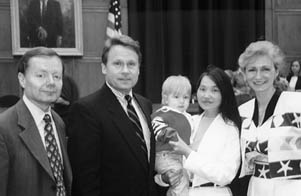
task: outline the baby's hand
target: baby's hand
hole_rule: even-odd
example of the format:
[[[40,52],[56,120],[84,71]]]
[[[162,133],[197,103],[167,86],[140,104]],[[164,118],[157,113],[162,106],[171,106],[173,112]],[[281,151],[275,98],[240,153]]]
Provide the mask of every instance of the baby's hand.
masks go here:
[[[170,127],[167,127],[165,130],[165,134],[164,139],[165,137],[165,142],[174,141],[178,141],[178,136],[177,132],[174,128]]]
[[[163,181],[171,186],[175,186],[179,185],[180,182],[183,175],[183,173],[182,169],[178,170],[169,170],[163,174],[162,175],[162,179]]]
[[[178,141],[178,138],[176,130],[170,127],[167,127],[161,130],[160,131],[156,136],[156,140],[163,143],[168,143],[170,141]]]

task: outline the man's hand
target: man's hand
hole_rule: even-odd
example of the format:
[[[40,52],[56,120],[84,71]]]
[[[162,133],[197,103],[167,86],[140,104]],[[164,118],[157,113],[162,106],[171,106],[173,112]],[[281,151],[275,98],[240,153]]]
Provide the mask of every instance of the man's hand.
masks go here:
[[[162,175],[161,177],[162,179],[165,183],[170,185],[171,186],[177,186],[180,182],[181,179],[183,175],[183,173],[182,169],[178,170],[169,170],[163,174]]]
[[[48,35],[46,30],[42,27],[41,26],[37,29],[38,39],[41,41],[45,41]]]
[[[56,48],[57,46],[58,48],[62,46],[62,36],[57,36],[56,44]]]

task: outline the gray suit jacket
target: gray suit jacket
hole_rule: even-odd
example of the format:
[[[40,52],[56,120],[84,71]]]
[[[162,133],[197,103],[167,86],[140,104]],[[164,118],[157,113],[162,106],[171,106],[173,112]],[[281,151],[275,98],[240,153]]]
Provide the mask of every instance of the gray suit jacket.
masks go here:
[[[40,137],[37,127],[31,114],[22,99],[18,103],[3,113],[0,114],[0,196],[56,196],[56,185],[49,163],[46,152]],[[64,124],[60,117],[56,113],[52,111],[52,115],[56,126],[60,143],[64,165],[64,177],[67,194],[70,196],[72,175],[69,160],[67,156],[65,130]]]

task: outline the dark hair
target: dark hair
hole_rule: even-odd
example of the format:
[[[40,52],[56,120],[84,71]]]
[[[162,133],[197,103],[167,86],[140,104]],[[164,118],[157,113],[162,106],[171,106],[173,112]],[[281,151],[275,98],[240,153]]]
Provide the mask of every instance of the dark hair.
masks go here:
[[[293,75],[294,77],[294,73],[292,71],[292,69],[291,69],[294,62],[298,62],[300,66],[299,75],[301,71],[301,64],[299,60],[292,60],[290,64],[288,77],[286,77],[290,79]]]
[[[42,56],[53,57],[55,56],[59,58],[62,63],[63,69],[63,74],[64,72],[64,67],[62,59],[60,57],[53,49],[45,47],[35,47],[25,53],[19,61],[18,64],[18,73],[23,73],[24,75],[29,65],[28,64],[29,60],[34,57]]]
[[[220,107],[220,112],[223,118],[226,122],[230,120],[231,121],[237,126],[240,131],[241,122],[241,118],[238,111],[236,100],[231,82],[229,78],[225,72],[221,69],[217,67],[213,66],[209,66],[206,71],[199,77],[197,84],[197,88],[199,88],[201,82],[204,76],[208,76],[217,86],[220,90],[222,99]]]
[[[139,63],[141,64],[142,59],[142,55],[140,50],[140,46],[138,41],[134,41],[131,37],[125,35],[122,35],[107,39],[104,46],[101,58],[102,62],[102,63],[106,65],[108,56],[108,54],[111,48],[116,45],[120,45],[128,48],[133,50],[133,51],[137,53]]]

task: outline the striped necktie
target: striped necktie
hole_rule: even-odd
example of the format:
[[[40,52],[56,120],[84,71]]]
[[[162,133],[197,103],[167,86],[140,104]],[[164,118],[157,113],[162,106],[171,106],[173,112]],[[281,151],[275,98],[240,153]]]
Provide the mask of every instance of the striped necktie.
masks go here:
[[[126,95],[125,98],[128,104],[127,105],[127,110],[128,116],[134,126],[135,133],[138,138],[139,139],[141,148],[147,157],[147,151],[146,144],[144,138],[142,127],[137,114],[131,102],[132,101],[132,97],[130,95]]]
[[[57,143],[51,122],[51,118],[49,114],[45,114],[44,118],[43,119],[45,122],[44,133],[47,155],[53,175],[55,179],[57,187],[57,191],[56,196],[65,196],[66,194],[64,183],[63,174],[63,166]]]

